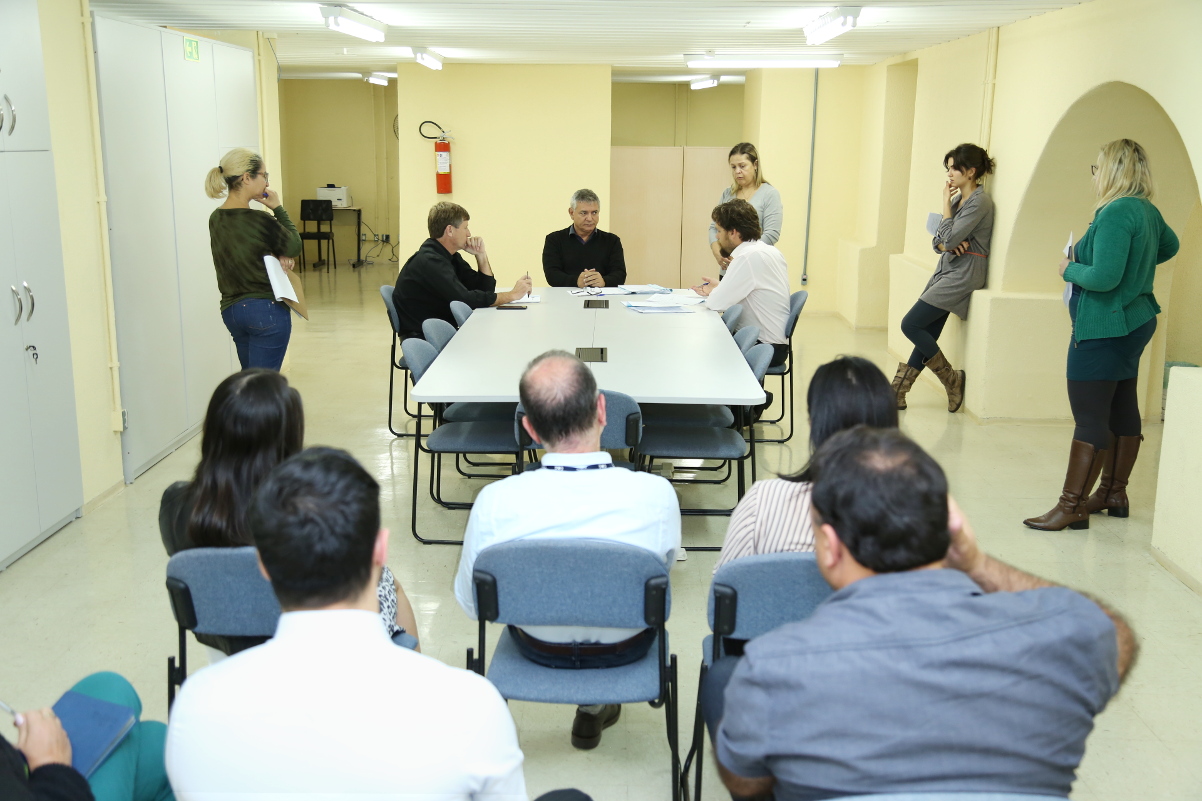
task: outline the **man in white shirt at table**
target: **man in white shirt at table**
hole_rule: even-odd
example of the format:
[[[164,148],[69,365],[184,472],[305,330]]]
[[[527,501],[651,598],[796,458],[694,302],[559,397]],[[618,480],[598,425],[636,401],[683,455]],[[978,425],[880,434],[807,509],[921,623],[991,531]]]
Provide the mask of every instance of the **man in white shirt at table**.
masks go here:
[[[549,351],[531,361],[519,384],[526,432],[546,449],[539,468],[483,487],[472,507],[455,584],[455,596],[469,617],[476,618],[472,579],[475,560],[486,547],[515,540],[574,538],[622,543],[649,549],[671,566],[681,543],[681,519],[676,493],[665,478],[614,466],[611,455],[601,450],[601,433],[606,423],[605,401],[589,368],[575,356],[562,351]],[[516,630],[515,641],[524,656],[539,664],[566,669],[612,667],[633,663],[646,654],[654,638],[654,629],[531,627]],[[603,730],[619,720],[620,704],[578,706],[571,737],[574,747],[587,750],[598,746]]]
[[[773,246],[760,241],[761,229],[756,210],[748,201],[733,199],[715,207],[712,214],[719,242],[724,250],[731,253],[731,261],[721,282],[705,276],[702,284],[692,289],[706,298],[705,306],[716,311],[724,311],[737,303],[743,306],[742,324],[756,326],[760,329],[759,341],[773,345],[774,352],[771,366],[783,364],[788,356],[788,339],[785,331],[790,310],[789,281],[786,262],[782,254]]]
[[[271,582],[283,610],[274,639],[194,673],[185,682],[170,714],[165,765],[176,797],[182,801],[259,801],[264,798],[344,799],[357,797],[489,801],[528,801],[514,722],[503,699],[488,680],[392,643],[379,616],[376,586],[387,558],[388,530],[380,528],[379,485],[348,453],[326,448],[310,448],[278,465],[256,492],[249,517],[262,569]]]

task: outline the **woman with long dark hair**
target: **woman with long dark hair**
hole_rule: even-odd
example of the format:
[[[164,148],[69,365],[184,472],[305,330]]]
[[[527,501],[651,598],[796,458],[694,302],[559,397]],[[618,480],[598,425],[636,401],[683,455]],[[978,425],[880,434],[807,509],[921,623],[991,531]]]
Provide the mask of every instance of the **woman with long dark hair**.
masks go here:
[[[937,341],[950,314],[966,319],[972,293],[986,285],[993,220],[993,202],[981,187],[985,177],[993,172],[995,164],[983,148],[966,142],[945,154],[944,166],[948,174],[943,188],[942,219],[932,240],[932,247],[940,257],[936,270],[918,300],[901,321],[901,331],[915,346],[908,361],[899,365],[892,383],[899,411],[907,408],[906,395],[924,367],[929,366],[943,385],[948,397],[948,412],[955,412],[962,406],[965,384],[965,371],[952,369]]]
[[[1067,359],[1068,394],[1075,424],[1066,476],[1060,500],[1048,513],[1022,521],[1030,528],[1043,530],[1088,529],[1090,513],[1107,511],[1110,516],[1127,518],[1130,509],[1126,489],[1142,440],[1142,421],[1138,405],[1137,381],[1140,357],[1157,328],[1156,316],[1161,310],[1152,292],[1157,265],[1175,256],[1179,248],[1178,238],[1151,202],[1154,186],[1146,152],[1130,138],[1106,143],[1091,169],[1097,201],[1092,223],[1071,254],[1058,265],[1061,278],[1072,286],[1069,310],[1073,328]],[[1101,481],[1095,494],[1089,495],[1100,473]]]
[[[814,534],[810,517],[811,466],[807,464],[798,474],[757,482],[748,490],[732,514],[724,544],[715,568],[736,558],[766,553],[814,550]],[[840,431],[860,425],[882,428],[897,428],[898,417],[894,394],[884,373],[868,359],[852,356],[844,356],[818,367],[808,387],[807,402],[810,424],[810,448],[811,456],[829,438]]]
[[[304,419],[300,395],[279,372],[263,368],[253,368],[231,375],[218,385],[209,403],[203,427],[200,461],[192,481],[175,482],[163,493],[158,522],[163,543],[169,555],[194,547],[238,547],[255,545],[246,520],[251,498],[258,487],[275,466],[303,449]],[[416,637],[416,626],[411,606],[390,570],[385,567],[378,587],[381,613],[392,637],[404,630]],[[197,635],[198,641],[228,655],[263,642],[262,638]]]

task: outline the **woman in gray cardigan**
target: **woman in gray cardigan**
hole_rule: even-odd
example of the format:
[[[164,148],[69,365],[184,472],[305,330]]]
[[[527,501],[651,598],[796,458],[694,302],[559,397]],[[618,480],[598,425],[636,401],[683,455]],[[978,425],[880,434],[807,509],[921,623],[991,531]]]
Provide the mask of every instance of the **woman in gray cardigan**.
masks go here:
[[[920,297],[901,322],[902,333],[915,345],[908,362],[899,364],[893,383],[899,410],[907,409],[906,395],[925,365],[929,366],[941,381],[948,395],[948,412],[956,412],[963,403],[965,371],[952,369],[937,342],[950,313],[966,319],[972,292],[986,285],[993,220],[993,202],[980,186],[984,178],[994,170],[994,162],[983,148],[973,144],[961,144],[944,155],[947,179],[944,185],[942,219],[932,240],[932,247],[940,256],[937,268]]]
[[[727,159],[732,171],[733,183],[723,191],[719,203],[725,203],[736,198],[748,201],[756,210],[762,231],[760,241],[774,246],[779,238],[783,214],[780,195],[777,189],[765,181],[757,151],[753,144],[744,142],[733,147]],[[709,228],[709,241],[715,259],[723,275],[730,262],[730,254],[723,251],[717,240],[717,229],[712,221]]]

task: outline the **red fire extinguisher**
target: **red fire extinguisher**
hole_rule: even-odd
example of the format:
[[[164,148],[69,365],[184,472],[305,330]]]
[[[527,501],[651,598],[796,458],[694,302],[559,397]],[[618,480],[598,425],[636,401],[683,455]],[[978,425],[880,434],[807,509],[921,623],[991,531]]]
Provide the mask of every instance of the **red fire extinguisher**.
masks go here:
[[[419,127],[419,134],[425,138],[436,141],[434,145],[436,161],[436,187],[439,194],[452,194],[452,182],[450,144],[453,137],[434,121],[423,121]],[[426,135],[423,129],[426,124],[434,125],[440,131],[437,136]]]

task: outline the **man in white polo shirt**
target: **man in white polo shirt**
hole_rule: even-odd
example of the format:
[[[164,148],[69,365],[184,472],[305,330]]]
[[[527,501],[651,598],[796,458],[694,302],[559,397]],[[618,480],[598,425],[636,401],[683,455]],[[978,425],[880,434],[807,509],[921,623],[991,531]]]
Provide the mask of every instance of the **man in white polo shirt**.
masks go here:
[[[679,502],[669,482],[661,477],[613,466],[612,456],[601,450],[601,434],[606,422],[605,397],[599,393],[593,374],[579,358],[562,351],[550,351],[533,360],[522,377],[519,389],[526,416],[522,423],[532,438],[546,449],[540,468],[486,486],[476,498],[469,518],[455,588],[455,596],[469,617],[476,618],[472,579],[475,561],[483,549],[500,543],[525,539],[578,538],[622,543],[649,549],[671,566],[681,542]],[[516,630],[515,642],[526,657],[542,665],[565,668],[614,667],[634,662],[646,654],[654,638],[654,629],[531,627]],[[582,749],[595,748],[603,730],[617,722],[621,707],[613,704],[578,707],[572,731],[572,745]]]
[[[716,206],[712,214],[719,242],[724,250],[731,253],[731,261],[720,283],[713,278],[703,277],[703,284],[693,287],[697,293],[706,297],[706,307],[718,311],[724,311],[737,303],[743,305],[743,323],[756,326],[760,329],[759,341],[773,345],[774,351],[771,366],[783,364],[788,356],[788,342],[785,330],[789,314],[789,282],[786,262],[782,254],[773,246],[760,241],[761,229],[756,209],[746,200],[734,199]]]

